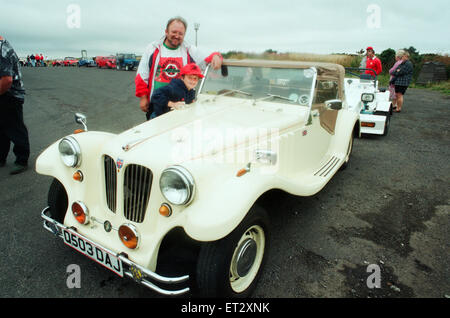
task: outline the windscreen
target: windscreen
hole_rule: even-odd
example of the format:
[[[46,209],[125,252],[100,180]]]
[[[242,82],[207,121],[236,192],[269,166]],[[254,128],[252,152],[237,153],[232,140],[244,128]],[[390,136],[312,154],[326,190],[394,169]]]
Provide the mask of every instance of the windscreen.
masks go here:
[[[237,98],[242,98],[255,100],[256,102],[265,100],[273,102],[309,107],[311,101],[316,71],[312,68],[303,69],[295,68],[250,67],[238,66],[225,66],[225,70],[217,70],[209,69],[201,90],[201,94],[218,95],[224,95]]]

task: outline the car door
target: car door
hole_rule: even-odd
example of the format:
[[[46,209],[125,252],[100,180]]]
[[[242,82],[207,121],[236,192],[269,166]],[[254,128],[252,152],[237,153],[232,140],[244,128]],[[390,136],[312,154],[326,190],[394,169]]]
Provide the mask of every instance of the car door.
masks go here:
[[[323,162],[327,162],[332,154],[329,154],[329,150],[332,138],[334,136],[339,110],[330,109],[325,102],[331,100],[339,99],[338,88],[338,84],[337,80],[324,79],[318,78],[310,114],[309,119],[302,134],[302,137],[308,139],[308,154],[310,163],[314,166]]]

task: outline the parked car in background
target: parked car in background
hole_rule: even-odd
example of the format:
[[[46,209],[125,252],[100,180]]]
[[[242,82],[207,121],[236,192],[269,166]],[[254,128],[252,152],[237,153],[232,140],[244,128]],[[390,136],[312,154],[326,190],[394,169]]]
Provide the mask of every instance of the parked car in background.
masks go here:
[[[390,123],[390,118],[392,114],[392,102],[389,100],[390,94],[387,89],[378,87],[378,78],[364,72],[370,69],[362,68],[346,68],[345,89],[347,100],[349,104],[349,108],[360,114],[360,130],[362,134],[370,134],[387,136]],[[370,70],[375,74],[377,72]]]
[[[92,67],[96,66],[96,64],[94,60],[95,59],[89,58],[85,59],[80,59],[78,62],[78,66],[81,67],[83,66],[88,67]]]
[[[353,138],[359,135],[359,114],[348,108],[344,90],[344,69],[341,65],[324,63],[256,60],[224,60],[222,69],[207,68],[204,79],[199,86],[197,100],[118,134],[88,130],[85,116],[76,113],[75,120],[85,128],[58,140],[40,154],[36,162],[36,172],[53,177],[48,196],[48,205],[41,213],[45,227],[68,245],[122,277],[126,276],[149,288],[166,295],[179,295],[194,289],[203,297],[245,297],[252,294],[264,265],[270,242],[270,219],[263,200],[270,192],[281,190],[296,196],[310,196],[319,192],[339,170],[347,166],[353,146]]]
[[[111,68],[116,68],[116,57],[114,56],[97,56],[95,59],[95,61],[97,65],[98,68],[104,68],[102,67]]]
[[[83,66],[87,67],[96,66],[95,60],[93,58],[89,58],[87,55],[87,51],[86,50],[82,50],[81,53],[81,58],[78,62],[78,66],[81,67]]]
[[[116,69],[119,70],[133,70],[138,67],[139,63],[139,62],[136,58],[136,54],[126,53],[120,53],[116,55]]]
[[[60,59],[56,59],[52,61],[52,66],[64,66],[64,60]]]
[[[77,66],[79,60],[73,57],[65,57],[65,59],[63,61],[63,65],[66,66]]]

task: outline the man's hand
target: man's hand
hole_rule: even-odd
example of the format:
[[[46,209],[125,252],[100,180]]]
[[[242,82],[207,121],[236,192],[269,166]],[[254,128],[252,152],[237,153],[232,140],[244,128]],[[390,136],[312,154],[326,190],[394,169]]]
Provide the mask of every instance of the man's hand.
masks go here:
[[[216,70],[220,68],[222,64],[222,59],[218,56],[220,55],[214,55],[211,61],[211,66],[212,66],[214,70]]]
[[[149,101],[147,96],[141,96],[140,99],[140,107],[143,112],[148,112],[149,105]]]
[[[12,76],[2,76],[4,77],[0,77],[0,95],[2,95],[8,91],[11,87],[13,82]]]

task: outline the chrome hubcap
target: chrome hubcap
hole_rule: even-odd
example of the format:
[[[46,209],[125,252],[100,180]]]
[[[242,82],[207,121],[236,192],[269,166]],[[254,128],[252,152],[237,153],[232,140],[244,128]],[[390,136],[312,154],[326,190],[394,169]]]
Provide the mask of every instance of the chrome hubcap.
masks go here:
[[[237,258],[236,263],[236,273],[241,277],[247,275],[254,262],[256,255],[257,249],[256,242],[252,239],[248,238],[243,242],[238,250]]]
[[[238,293],[245,291],[252,283],[256,277],[261,265],[264,254],[265,246],[265,236],[263,228],[257,225],[253,225],[244,232],[235,249],[231,260],[229,277],[231,288]]]

